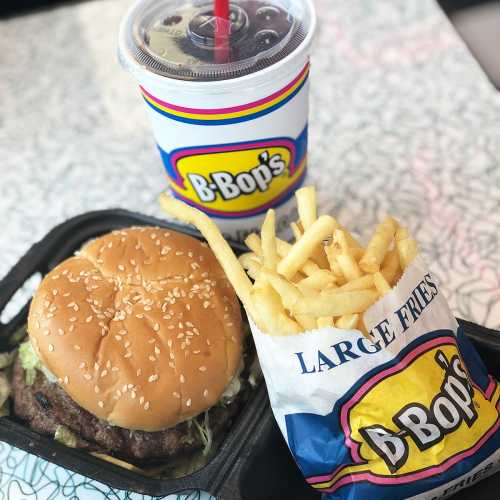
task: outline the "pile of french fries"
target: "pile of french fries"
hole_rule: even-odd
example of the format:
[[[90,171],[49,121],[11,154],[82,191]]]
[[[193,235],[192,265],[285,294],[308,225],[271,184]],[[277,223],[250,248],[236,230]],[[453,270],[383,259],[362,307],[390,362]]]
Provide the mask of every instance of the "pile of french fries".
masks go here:
[[[362,315],[373,303],[392,289],[417,253],[417,246],[406,228],[400,226],[394,218],[388,217],[379,224],[366,247],[362,247],[355,237],[332,217],[328,215],[317,216],[316,192],[314,187],[310,186],[295,191],[299,220],[291,225],[295,241],[291,244],[275,236],[275,210],[268,210],[259,235],[253,232],[244,240],[250,251],[237,258],[213,221],[202,212],[164,194],[160,195],[160,204],[168,214],[196,227],[205,237],[246,309],[262,332],[272,335],[288,335],[325,327],[334,327],[342,329],[356,329],[367,335]]]

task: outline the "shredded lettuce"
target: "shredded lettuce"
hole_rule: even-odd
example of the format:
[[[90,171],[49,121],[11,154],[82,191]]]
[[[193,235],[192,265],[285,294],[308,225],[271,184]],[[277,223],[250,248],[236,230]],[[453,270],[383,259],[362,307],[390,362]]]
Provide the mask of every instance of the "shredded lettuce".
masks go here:
[[[259,384],[262,379],[262,371],[260,366],[259,361],[257,356],[255,356],[254,360],[249,370],[248,382],[249,382],[252,388],[254,388]]]
[[[77,444],[77,438],[75,434],[69,429],[63,425],[58,425],[55,430],[54,439],[71,448],[76,448]]]
[[[49,381],[55,383],[57,379],[43,364],[37,355],[30,341],[28,341],[21,344],[19,348],[19,355],[22,366],[25,372],[25,381],[27,385],[31,385],[34,383],[36,376],[36,370],[41,371]]]
[[[213,441],[213,433],[210,426],[209,417],[209,412],[208,410],[204,412],[204,419],[201,425],[196,418],[193,418],[192,421],[195,425],[199,433],[203,443],[204,447],[202,452],[204,456],[208,455],[211,449]]]
[[[0,370],[2,370],[8,367],[12,364],[14,360],[16,355],[16,350],[9,352],[4,352],[0,353]]]
[[[221,396],[220,401],[225,405],[229,404],[235,397],[240,391],[242,386],[240,376],[235,376],[226,388]]]
[[[11,386],[8,378],[6,374],[0,371],[0,417],[9,415],[9,407],[8,398],[10,394]]]

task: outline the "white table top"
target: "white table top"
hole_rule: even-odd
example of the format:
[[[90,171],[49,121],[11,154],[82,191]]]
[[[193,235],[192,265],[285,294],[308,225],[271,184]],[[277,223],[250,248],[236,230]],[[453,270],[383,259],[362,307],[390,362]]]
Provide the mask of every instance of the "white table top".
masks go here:
[[[336,215],[343,223],[363,236],[386,211],[408,224],[419,243],[431,269],[440,279],[455,315],[492,327],[500,328],[500,94],[492,87],[433,0],[412,1],[316,0],[320,26],[312,60],[309,178],[318,188],[321,208]],[[2,217],[0,276],[4,275],[20,256],[53,226],[74,215],[99,208],[121,207],[161,216],[155,199],[166,183],[136,84],[119,66],[116,56],[117,27],[127,2],[98,0],[0,21],[0,53],[0,213]],[[1,491],[27,484],[27,470],[44,470],[52,489],[70,478],[74,494],[90,495],[90,490],[107,491],[105,487],[0,443]],[[31,498],[46,498],[36,489]],[[131,498],[123,491],[112,498]]]

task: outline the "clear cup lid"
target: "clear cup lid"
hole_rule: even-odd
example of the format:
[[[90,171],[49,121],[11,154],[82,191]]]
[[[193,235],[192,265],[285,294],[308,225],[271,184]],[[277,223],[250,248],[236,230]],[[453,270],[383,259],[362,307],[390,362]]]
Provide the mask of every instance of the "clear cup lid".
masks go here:
[[[147,69],[163,76],[184,80],[209,81],[231,79],[260,70],[277,62],[295,50],[305,38],[310,28],[311,16],[308,3],[300,0],[235,0],[230,3],[229,21],[214,16],[213,1],[207,0],[141,0],[130,10],[125,21],[125,46],[120,50],[126,50],[135,61]]]

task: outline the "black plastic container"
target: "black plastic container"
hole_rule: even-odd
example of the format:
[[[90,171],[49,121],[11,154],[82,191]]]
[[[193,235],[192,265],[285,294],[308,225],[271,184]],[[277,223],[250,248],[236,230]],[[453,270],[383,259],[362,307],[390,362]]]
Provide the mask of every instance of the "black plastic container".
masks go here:
[[[55,441],[49,436],[40,435],[15,419],[7,417],[0,419],[0,440],[71,470],[105,483],[114,488],[123,489],[156,496],[196,489],[207,491],[223,500],[319,499],[320,495],[307,486],[292,458],[274,422],[263,383],[251,396],[213,458],[203,469],[181,479],[153,479],[101,460],[83,451],[69,448]],[[56,227],[30,249],[0,283],[0,314],[12,297],[30,277],[38,273],[44,276],[62,260],[73,254],[86,241],[115,229],[136,225],[154,225],[178,230],[201,239],[201,235],[195,230],[139,214],[117,209],[92,212],[71,219]],[[462,322],[466,333],[476,346],[492,373],[498,378],[500,373],[500,333],[466,322]],[[496,498],[500,483],[500,478],[498,474],[464,491],[455,498],[465,499],[474,497],[483,499]],[[9,342],[13,333],[26,322],[29,302],[7,323],[0,323],[0,350],[11,349]],[[245,247],[235,242],[232,246],[236,253],[245,252]]]

